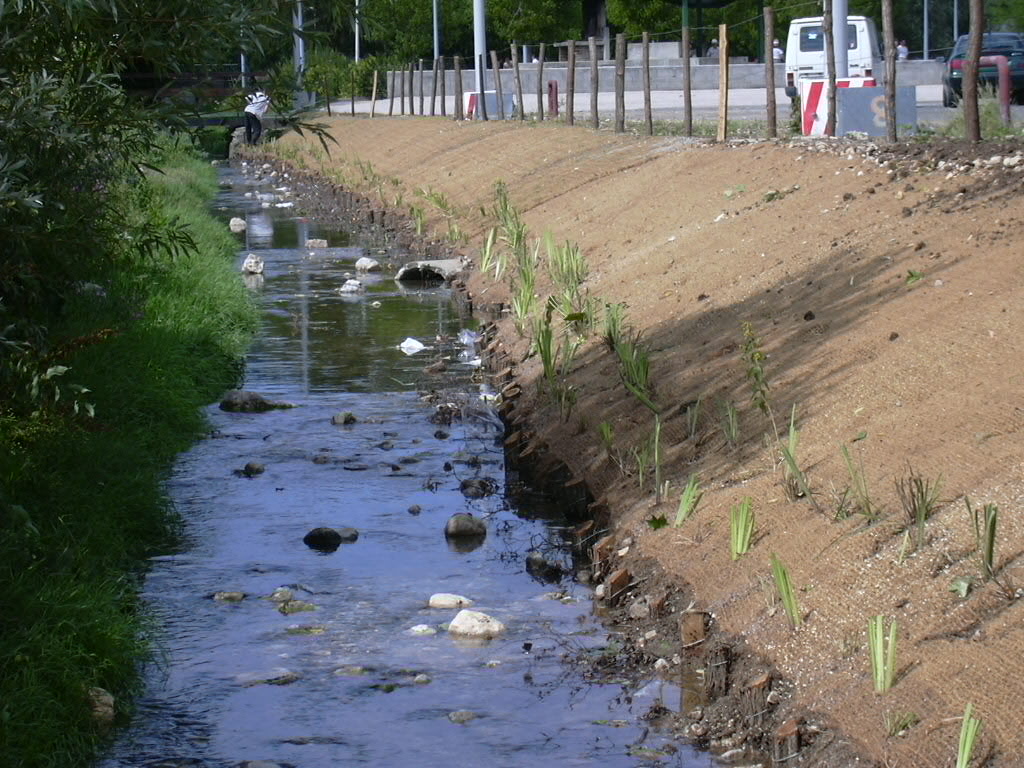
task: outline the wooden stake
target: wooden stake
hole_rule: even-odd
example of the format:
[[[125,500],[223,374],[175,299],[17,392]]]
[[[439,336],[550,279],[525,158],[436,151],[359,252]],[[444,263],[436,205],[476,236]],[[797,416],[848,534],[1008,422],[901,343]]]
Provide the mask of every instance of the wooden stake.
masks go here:
[[[597,56],[596,37],[590,36],[588,40],[590,60],[590,97],[591,119],[592,126],[595,130],[599,129],[598,97],[599,75]]]
[[[728,24],[719,24],[719,40],[720,44],[719,55],[719,67],[720,71],[719,88],[719,115],[717,135],[717,141],[726,141],[728,134],[728,112],[729,78],[728,55],[729,55]]]
[[[647,136],[653,136],[653,125],[651,101],[650,56],[650,40],[649,33],[645,31],[642,36],[643,56],[643,80],[644,102],[645,132]]]
[[[375,69],[373,75],[372,91],[370,113],[370,118],[374,118],[378,89],[378,70]]]
[[[767,137],[772,138],[777,138],[777,109],[776,98],[774,49],[775,29],[775,19],[774,8],[769,6],[763,9],[765,46],[764,45],[765,67],[766,104],[767,112]]]
[[[624,87],[625,83],[625,35],[620,33],[616,35],[615,56],[615,133],[624,133],[625,127]]]

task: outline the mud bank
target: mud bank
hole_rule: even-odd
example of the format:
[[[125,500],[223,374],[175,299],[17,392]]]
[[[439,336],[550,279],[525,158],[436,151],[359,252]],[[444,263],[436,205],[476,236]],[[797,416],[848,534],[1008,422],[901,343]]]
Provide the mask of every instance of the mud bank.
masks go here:
[[[653,435],[653,415],[622,385],[617,358],[595,331],[577,352],[562,383],[575,394],[571,409],[560,408],[544,385],[541,362],[511,321],[509,283],[475,269],[464,280],[467,299],[495,319],[489,354],[496,374],[508,381],[509,452],[584,500],[593,525],[579,532],[607,595],[601,606],[629,632],[632,662],[703,670],[702,692],[677,725],[680,735],[741,757],[767,756],[788,765],[946,764],[954,759],[963,707],[970,701],[985,724],[975,755],[987,765],[1015,765],[1024,757],[1016,703],[1024,686],[1015,670],[1024,642],[1024,604],[1016,587],[1024,542],[1019,431],[1024,424],[1019,367],[1023,267],[1014,238],[1024,220],[1020,147],[911,146],[888,150],[818,143],[701,146],[670,139],[618,137],[554,125],[459,124],[433,119],[341,120],[331,124],[341,148],[330,157],[292,136],[283,143],[292,160],[365,197],[367,208],[397,216],[395,232],[426,232],[428,247],[461,254],[480,265],[479,249],[494,222],[494,182],[503,181],[532,238],[545,233],[578,244],[590,267],[584,288],[597,303],[625,303],[627,328],[639,333],[650,360],[650,393],[660,412],[661,481],[670,485],[661,499],[641,458]],[[873,689],[866,626],[876,614],[898,623],[897,684],[881,695]],[[995,579],[985,579],[965,501],[1000,507]],[[749,496],[758,521],[750,553],[731,559],[729,510]],[[789,493],[775,433],[785,434],[794,407],[799,438],[796,458],[810,493]],[[789,568],[803,624],[794,630],[778,602],[769,562],[773,554]],[[939,491],[922,527],[912,527],[903,493],[916,479]],[[771,419],[751,403],[750,350],[760,351]],[[673,527],[681,489],[696,475],[705,494],[688,520]],[[542,268],[535,289],[541,307],[554,289]]]

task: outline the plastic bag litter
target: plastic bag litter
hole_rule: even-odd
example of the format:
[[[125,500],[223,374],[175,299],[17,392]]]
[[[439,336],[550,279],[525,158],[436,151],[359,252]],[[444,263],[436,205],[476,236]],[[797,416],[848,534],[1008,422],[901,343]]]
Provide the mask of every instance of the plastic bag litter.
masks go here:
[[[397,347],[406,355],[412,355],[425,349],[425,345],[414,338],[408,337]]]

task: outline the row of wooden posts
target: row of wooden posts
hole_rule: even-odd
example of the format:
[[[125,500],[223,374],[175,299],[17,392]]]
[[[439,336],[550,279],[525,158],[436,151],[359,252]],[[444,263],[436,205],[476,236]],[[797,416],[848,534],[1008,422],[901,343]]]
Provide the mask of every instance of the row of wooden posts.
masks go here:
[[[388,116],[394,115],[397,94],[400,114],[417,114],[414,87],[417,72],[419,77],[418,114],[427,115],[423,59],[416,65],[410,63],[408,70],[391,71],[388,92]],[[764,50],[767,122],[766,135],[771,138],[777,137],[777,110],[773,41],[776,37],[774,8],[764,7]],[[887,70],[886,95],[887,133],[890,140],[895,142],[895,66],[891,0],[885,0],[883,17]],[[728,136],[729,78],[729,40],[728,25],[719,25],[719,99],[717,139],[723,142]],[[617,34],[615,49],[615,132],[625,132],[625,35]],[[644,105],[644,134],[653,136],[650,66],[650,35],[645,31],[642,41],[642,62]],[[442,58],[433,60],[433,74],[429,104],[429,116],[446,116],[445,75]],[[588,38],[590,70],[590,123],[596,130],[600,125],[598,110],[598,63],[596,37]],[[682,56],[683,133],[689,136],[693,133],[691,63],[689,55]],[[569,41],[566,86],[566,124],[575,124],[576,41]],[[462,58],[454,56],[454,120],[464,120],[463,101]],[[516,93],[517,117],[522,121],[526,118],[522,84],[516,45],[512,43],[510,50]],[[536,119],[544,120],[545,83],[543,75],[545,46],[542,42],[539,47],[536,96]],[[499,119],[506,119],[497,52],[492,50],[490,56]],[[374,71],[370,117],[375,115],[379,72]],[[835,102],[834,87],[829,87],[830,125],[834,130]],[[477,100],[480,118],[488,120],[486,98],[481,93]],[[682,52],[691,51],[690,28],[682,29]],[[557,100],[553,98],[549,104],[549,117],[557,117]],[[478,64],[485,80],[487,70],[482,56]],[[351,114],[355,115],[355,101],[353,97]],[[825,23],[826,35],[831,27]]]
[[[446,81],[442,58],[434,59],[428,107],[423,59],[401,71],[391,71],[388,87],[388,116],[395,115],[397,97],[399,114],[446,116]],[[621,33],[615,37],[615,132],[625,132],[625,36]],[[728,27],[720,24],[720,103],[718,127],[718,140],[727,138],[727,123],[729,76],[728,59]],[[644,104],[644,133],[653,135],[650,66],[650,37],[645,31],[642,41],[642,61]],[[600,124],[598,109],[598,76],[597,39],[591,35],[588,40],[590,69],[590,123],[595,130]],[[569,125],[575,125],[576,43],[571,40],[568,44],[565,121]],[[765,69],[768,115],[767,136],[776,137],[775,73],[770,42],[765,57]],[[693,135],[690,58],[685,55],[682,60],[682,88],[684,104],[683,134]],[[540,43],[537,63],[536,118],[544,121],[546,91],[543,74],[546,44]],[[518,118],[525,121],[526,115],[517,48],[514,43],[510,48]],[[462,57],[454,56],[454,120],[464,120],[463,101]],[[490,55],[498,114],[493,116],[503,120],[511,116],[506,114],[497,51],[491,50]],[[768,42],[774,38],[774,15],[771,8],[765,8],[765,37]],[[372,89],[370,117],[375,116],[379,77],[375,70]],[[481,96],[476,100],[480,118],[488,120],[486,99]],[[690,51],[690,29],[683,28],[682,50]],[[549,118],[557,117],[557,100],[549,101]],[[480,67],[485,79],[487,70],[481,55]],[[351,114],[355,115],[355,102],[353,98]],[[418,112],[416,87],[418,75]]]

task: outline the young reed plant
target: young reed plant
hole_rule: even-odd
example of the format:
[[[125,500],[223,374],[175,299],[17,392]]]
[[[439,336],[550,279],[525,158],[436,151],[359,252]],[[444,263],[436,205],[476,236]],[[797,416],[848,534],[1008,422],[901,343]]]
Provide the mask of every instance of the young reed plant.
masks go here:
[[[480,252],[480,267],[481,271],[486,273],[493,272],[495,281],[500,280],[505,268],[505,260],[504,253],[497,248],[497,228],[492,226],[489,230]]]
[[[851,508],[857,513],[862,515],[870,521],[876,520],[880,513],[870,495],[863,467],[863,462],[859,459],[855,465],[846,446],[842,445],[841,450],[850,478],[850,484]]]
[[[799,441],[799,431],[796,427],[795,417],[796,409],[795,403],[791,411],[791,417],[788,431],[787,442],[780,447],[783,460],[783,483],[787,496],[793,501],[803,498],[813,500],[806,475],[800,468],[797,459],[797,452]]]
[[[650,362],[646,347],[641,341],[641,332],[636,332],[632,339],[622,339],[615,349],[619,359],[619,368],[620,376],[626,388],[636,397],[638,401],[653,412],[658,413],[660,409],[654,402],[650,381]]]
[[[898,645],[898,622],[894,619],[889,626],[888,637],[885,631],[885,617],[880,614],[869,619],[868,626],[868,641],[874,688],[877,693],[882,693],[891,689],[895,682]]]
[[[578,293],[583,282],[587,279],[589,272],[589,267],[578,246],[567,241],[563,244],[556,243],[554,237],[550,232],[546,232],[544,238],[548,258],[547,265],[549,274],[553,282],[560,290]]]
[[[964,500],[971,520],[974,533],[976,551],[978,556],[982,574],[982,580],[986,582],[995,578],[996,569],[995,565],[998,518],[998,507],[994,504],[987,504],[980,510],[975,509],[968,498]]]
[[[652,446],[652,457],[654,469],[655,483],[656,503],[661,503],[663,486],[662,481],[661,421],[659,415],[655,413],[651,440]]]
[[[719,406],[720,416],[720,427],[728,445],[734,448],[738,445],[740,437],[740,431],[739,414],[734,402],[728,399],[720,402]]]
[[[803,618],[797,600],[795,590],[792,584],[787,568],[774,552],[771,556],[771,565],[776,588],[784,609],[793,628],[799,628],[802,624]]]
[[[688,438],[692,439],[696,437],[701,424],[702,409],[703,401],[703,394],[692,403],[687,406],[684,411]]]
[[[920,718],[916,713],[910,712],[905,712],[887,711],[883,716],[883,720],[888,737],[898,736],[920,722]]]
[[[603,339],[609,350],[616,351],[618,347],[623,340],[625,325],[626,309],[625,303],[605,304],[605,313]]]
[[[674,522],[674,527],[679,527],[688,519],[693,515],[702,497],[703,492],[700,488],[700,482],[697,474],[691,474],[681,496]]]
[[[938,505],[942,482],[941,474],[936,480],[929,480],[914,472],[913,468],[908,465],[908,476],[896,480],[896,492],[908,521],[908,527],[914,531],[914,549],[920,549],[924,543],[926,522],[933,514]]]
[[[737,560],[744,554],[748,552],[755,527],[755,516],[752,506],[752,501],[751,497],[745,497],[740,504],[731,508],[730,515],[730,543],[732,559]]]
[[[969,768],[972,758],[977,737],[982,725],[982,720],[973,716],[973,703],[968,703],[965,708],[959,740],[955,768]]]

